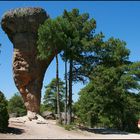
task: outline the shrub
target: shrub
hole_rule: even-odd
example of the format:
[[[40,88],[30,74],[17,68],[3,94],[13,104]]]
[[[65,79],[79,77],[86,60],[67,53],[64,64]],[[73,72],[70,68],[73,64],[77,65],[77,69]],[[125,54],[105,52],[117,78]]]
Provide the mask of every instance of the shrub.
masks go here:
[[[7,109],[7,102],[4,96],[4,95],[0,90],[0,132],[4,132],[8,127],[8,121],[9,117]]]

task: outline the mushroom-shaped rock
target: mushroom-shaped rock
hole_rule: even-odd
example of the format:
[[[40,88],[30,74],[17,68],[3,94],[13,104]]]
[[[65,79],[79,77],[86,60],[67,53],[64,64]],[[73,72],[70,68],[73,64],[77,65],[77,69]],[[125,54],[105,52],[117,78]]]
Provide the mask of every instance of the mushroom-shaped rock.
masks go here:
[[[50,63],[54,57],[53,53],[48,60],[39,60],[37,57],[37,33],[39,25],[43,23],[48,17],[48,16],[45,11],[41,8],[18,8],[9,11],[5,13],[2,19],[1,23],[2,29],[6,32],[14,47],[13,60],[13,75],[15,83],[19,91],[23,98],[25,105],[27,109],[27,114],[30,119],[36,119],[36,117],[39,112],[41,96],[41,92],[42,84],[45,72]]]

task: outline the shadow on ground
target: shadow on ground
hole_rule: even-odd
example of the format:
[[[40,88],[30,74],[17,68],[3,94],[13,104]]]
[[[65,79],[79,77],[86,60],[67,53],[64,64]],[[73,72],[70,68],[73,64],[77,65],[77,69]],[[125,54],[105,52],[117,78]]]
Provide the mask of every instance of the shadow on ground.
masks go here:
[[[85,131],[86,131],[97,134],[117,134],[120,135],[118,134],[123,135],[128,135],[128,133],[126,132],[119,131],[114,129],[100,128],[80,128],[80,130]]]
[[[12,127],[8,127],[6,131],[1,132],[1,133],[6,134],[8,133],[13,134],[19,135],[25,132],[24,129],[16,128]]]
[[[17,128],[11,127],[8,128],[8,133],[19,134],[21,134],[25,132],[24,129]]]

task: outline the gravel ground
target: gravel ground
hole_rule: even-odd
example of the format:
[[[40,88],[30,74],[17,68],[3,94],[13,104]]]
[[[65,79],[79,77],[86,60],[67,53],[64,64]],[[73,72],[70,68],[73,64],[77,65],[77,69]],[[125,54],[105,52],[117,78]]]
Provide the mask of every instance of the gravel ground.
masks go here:
[[[28,121],[24,123],[17,123],[13,122],[9,124],[9,132],[5,134],[0,133],[0,139],[140,139],[140,134],[136,134],[112,131],[107,130],[105,131],[101,129],[100,130],[94,129],[94,131],[89,131],[91,132],[84,130],[76,130],[68,131],[61,127],[56,125],[56,122],[53,120],[47,120],[47,124],[37,124],[36,121]]]

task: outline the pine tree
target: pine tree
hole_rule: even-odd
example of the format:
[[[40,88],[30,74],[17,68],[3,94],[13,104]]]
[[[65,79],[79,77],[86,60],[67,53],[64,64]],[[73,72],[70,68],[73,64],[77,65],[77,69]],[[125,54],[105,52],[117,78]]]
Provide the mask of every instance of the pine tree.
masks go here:
[[[57,88],[56,84],[57,80],[56,79],[52,79],[52,81],[46,86],[45,87],[46,89],[44,97],[43,101],[44,99],[43,106],[44,104],[44,109],[47,110],[54,112],[55,114],[58,113],[57,110]],[[60,108],[61,112],[64,111],[64,102],[65,96],[64,98],[65,94],[65,91],[64,82],[59,79],[59,88],[60,100],[59,98],[60,102]]]
[[[41,25],[38,31],[39,38],[38,42],[39,58],[42,59],[48,59],[50,55],[55,54],[56,58],[56,75],[57,83],[56,81],[57,87],[57,108],[59,119],[59,123],[61,123],[61,119],[60,104],[59,97],[60,99],[59,90],[59,81],[58,64],[58,53],[60,53],[62,49],[66,46],[66,39],[67,37],[64,32],[67,24],[67,22],[60,17],[57,18],[53,20],[51,19],[47,19],[43,25]]]
[[[72,120],[72,86],[74,79],[74,69],[76,69],[76,65],[77,67],[80,63],[79,62],[81,58],[83,58],[84,46],[83,48],[82,40],[89,39],[90,39],[91,35],[92,35],[91,31],[95,29],[96,24],[94,19],[88,20],[89,19],[89,15],[87,13],[81,14],[79,14],[79,10],[78,9],[74,9],[70,12],[64,10],[63,17],[64,19],[68,20],[69,24],[68,32],[66,32],[66,33],[68,37],[67,42],[68,42],[66,47],[67,47],[62,56],[62,59],[65,60],[67,59],[69,62],[69,71],[68,75],[69,85],[68,105],[68,113],[67,124],[71,124]],[[78,63],[78,65],[75,64]],[[77,72],[75,75],[76,76]],[[81,59],[83,60],[85,59]],[[80,76],[80,73],[79,74]]]
[[[80,93],[80,98],[76,105],[77,109],[77,114],[80,118],[81,122],[83,122],[87,125],[92,127],[95,126],[109,127],[132,132],[137,131],[136,123],[138,118],[139,112],[140,114],[139,104],[137,100],[139,96],[132,92],[134,89],[140,91],[140,85],[139,83],[140,79],[140,62],[130,62],[129,57],[130,51],[125,47],[126,43],[117,39],[111,38],[102,44],[98,50],[94,51],[98,59],[97,63],[93,65],[92,71],[90,74],[90,82]]]
[[[50,19],[46,20],[44,24],[40,26],[38,36],[39,34],[38,46],[39,54],[39,58],[42,59],[47,59],[53,53],[57,54],[61,52],[62,59],[64,60],[66,64],[69,63],[69,71],[66,75],[68,76],[69,86],[65,86],[70,88],[70,89],[65,91],[69,91],[68,98],[68,105],[66,108],[68,112],[68,116],[67,120],[68,120],[67,124],[71,124],[72,120],[72,93],[73,95],[72,88],[73,82],[81,81],[85,81],[86,78],[89,74],[89,68],[93,68],[90,66],[92,61],[96,61],[97,58],[92,54],[93,52],[93,48],[95,49],[95,45],[99,45],[102,40],[103,36],[102,33],[95,35],[94,33],[96,26],[96,22],[93,18],[89,20],[89,15],[88,13],[80,14],[78,9],[74,9],[70,12],[69,12],[65,10],[62,16],[55,19]],[[90,44],[91,44],[91,42],[94,47],[92,48]],[[84,70],[83,68],[84,65]]]

